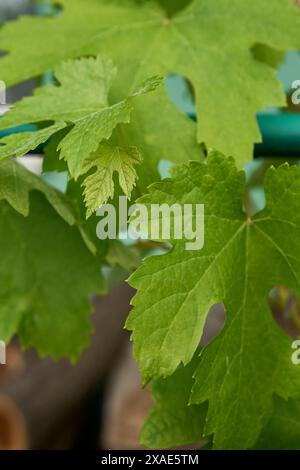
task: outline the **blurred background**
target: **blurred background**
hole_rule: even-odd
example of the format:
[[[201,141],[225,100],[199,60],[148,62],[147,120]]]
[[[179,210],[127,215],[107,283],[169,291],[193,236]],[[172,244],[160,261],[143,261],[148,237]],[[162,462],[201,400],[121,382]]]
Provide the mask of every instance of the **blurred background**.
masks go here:
[[[139,435],[141,426],[151,406],[150,390],[141,388],[139,372],[133,360],[129,336],[123,328],[133,291],[124,281],[129,274],[115,267],[114,273],[108,271],[107,276],[111,288],[108,296],[94,299],[95,313],[91,316],[95,330],[91,347],[84,352],[78,364],[72,365],[66,360],[54,362],[49,359],[40,360],[32,349],[21,353],[16,337],[7,348],[7,365],[0,365],[0,449],[139,449]],[[244,202],[250,212],[255,212],[264,206],[263,177],[269,164],[279,165],[283,160],[297,164],[300,156],[300,108],[293,105],[290,99],[292,81],[300,78],[300,53],[294,52],[285,56],[279,69],[279,77],[286,92],[288,107],[284,109],[267,109],[257,115],[264,141],[255,148],[255,161],[247,166],[248,190]],[[292,338],[300,334],[300,309],[293,293],[285,286],[278,286],[270,292],[270,311],[276,320]],[[51,14],[51,7],[45,3],[26,0],[0,0],[0,23],[11,20],[24,13],[44,15]],[[195,119],[193,95],[188,83],[181,76],[173,75],[166,79],[170,97],[179,108]],[[206,344],[221,330],[226,318],[226,314],[222,305],[217,305],[209,313],[201,344]],[[30,95],[37,82],[29,81],[7,91],[7,103],[11,104],[23,96]],[[24,157],[22,161],[31,171],[40,172],[42,155],[38,153]],[[60,175],[54,173],[42,175],[49,183],[59,188],[63,183]],[[161,176],[167,175],[169,162],[161,162]],[[2,107],[3,114],[7,107]]]

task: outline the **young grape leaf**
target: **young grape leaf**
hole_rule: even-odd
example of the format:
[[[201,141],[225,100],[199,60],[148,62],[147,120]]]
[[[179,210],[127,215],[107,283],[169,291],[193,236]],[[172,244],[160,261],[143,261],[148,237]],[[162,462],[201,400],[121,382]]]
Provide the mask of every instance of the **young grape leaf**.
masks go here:
[[[172,240],[174,247],[169,254],[148,259],[133,275],[130,282],[138,291],[133,301],[134,307],[127,322],[127,327],[132,330],[135,343],[135,356],[140,363],[144,380],[172,374],[181,362],[187,364],[191,359],[199,342],[208,311],[213,304],[224,303],[228,316],[226,325],[217,338],[204,348],[200,356],[190,403],[197,404],[209,401],[205,435],[214,434],[214,448],[251,448],[272,411],[272,397],[274,393],[284,398],[296,395],[299,390],[299,372],[291,361],[290,341],[273,320],[268,305],[268,293],[275,285],[288,285],[300,298],[300,265],[299,261],[300,239],[300,169],[286,166],[269,170],[265,179],[266,208],[251,219],[242,211],[245,186],[245,174],[237,170],[233,161],[216,152],[210,155],[207,164],[193,163],[175,170],[173,179],[166,180],[152,187],[149,195],[139,201],[148,204],[196,203],[205,205],[205,245],[201,251],[189,251],[185,249],[185,241]]]
[[[93,293],[103,293],[103,286],[98,263],[84,243],[77,228],[71,227],[58,215],[40,192],[33,191],[30,196],[30,214],[26,217],[18,213],[5,201],[0,201],[0,245],[1,249],[0,288],[0,339],[8,342],[14,334],[18,333],[23,347],[34,346],[41,356],[50,355],[54,358],[66,356],[73,360],[77,359],[82,349],[89,344],[89,337],[91,333],[91,326],[87,315],[93,310],[87,296]]]
[[[60,158],[66,160],[71,174],[76,178],[81,174],[82,166],[91,153],[96,151],[101,142],[110,138],[115,127],[120,123],[128,123],[133,106],[133,99],[143,94],[153,91],[160,83],[160,78],[154,77],[145,81],[125,99],[111,106],[108,103],[108,95],[116,70],[110,60],[99,56],[95,58],[85,58],[80,60],[63,62],[55,71],[56,78],[60,83],[60,87],[50,84],[37,89],[34,96],[25,98],[16,104],[0,121],[0,129],[3,129],[27,123],[46,121],[55,121],[55,125],[43,131],[38,131],[36,138],[33,132],[24,137],[10,137],[3,141],[6,145],[1,149],[4,156],[19,153],[32,145],[32,141],[40,143],[48,139],[52,128],[53,134],[64,127],[64,122],[72,123],[74,126],[61,141],[58,146],[60,153]]]
[[[225,153],[235,155],[240,163],[252,158],[253,142],[260,142],[261,138],[255,114],[267,105],[281,106],[285,104],[284,94],[268,61],[256,60],[251,50],[255,45],[262,44],[270,49],[283,51],[299,48],[300,13],[293,0],[218,0],[217,5],[210,0],[195,0],[182,10],[170,17],[166,16],[165,10],[152,2],[145,2],[139,6],[132,2],[120,2],[104,0],[61,0],[62,10],[57,16],[42,18],[25,17],[4,27],[0,34],[0,48],[8,53],[1,60],[1,79],[10,84],[35,76],[55,67],[64,59],[90,54],[104,53],[112,57],[121,72],[116,83],[114,94],[119,97],[123,96],[133,82],[137,83],[152,74],[167,74],[176,72],[188,78],[194,87],[199,121],[198,128],[198,141],[206,143],[207,147],[217,148]],[[155,112],[158,120],[164,104],[160,102]],[[146,112],[140,124],[147,129],[148,118]]]
[[[86,161],[82,169],[82,174],[87,173],[96,166],[96,170],[85,178],[83,182],[85,200],[87,208],[87,218],[110,198],[114,197],[114,185],[113,176],[116,171],[118,174],[120,186],[129,199],[134,186],[137,175],[134,166],[142,162],[141,155],[137,148],[133,147],[129,148],[113,147],[107,144],[103,144],[98,148],[97,152],[93,153]]]

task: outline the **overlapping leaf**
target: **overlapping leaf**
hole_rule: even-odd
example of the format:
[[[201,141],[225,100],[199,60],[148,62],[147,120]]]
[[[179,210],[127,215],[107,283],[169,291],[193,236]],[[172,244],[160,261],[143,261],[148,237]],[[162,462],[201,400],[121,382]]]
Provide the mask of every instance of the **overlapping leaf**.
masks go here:
[[[9,158],[0,162],[0,201],[5,200],[17,211],[24,216],[28,216],[29,212],[29,197],[31,191],[38,191],[42,193],[60,216],[70,225],[76,225],[76,218],[75,213],[71,205],[66,200],[62,194],[46,184],[42,179],[27,170],[13,159]]]
[[[55,121],[55,125],[42,130],[9,137],[3,139],[3,145],[0,149],[0,159],[15,153],[18,157],[48,139],[50,135],[56,133],[68,124],[73,124],[67,135],[63,137],[58,146],[60,153],[60,158],[66,160],[71,174],[76,178],[82,173],[82,168],[86,159],[97,149],[102,141],[110,138],[116,126],[120,123],[129,123],[133,99],[156,88],[161,80],[155,77],[146,81],[126,99],[112,106],[108,105],[108,94],[116,71],[110,60],[99,56],[95,59],[83,59],[64,63],[55,70],[55,75],[61,86],[48,85],[36,90],[35,96],[25,98],[14,106],[1,120],[0,125],[2,129],[22,124],[49,121]]]
[[[282,399],[276,398],[274,405],[274,409],[271,417],[261,434],[255,446],[255,449],[264,450],[300,450],[300,401],[291,399],[287,401]]]
[[[204,437],[204,433],[207,411],[207,402],[200,405],[190,405],[190,391],[194,382],[193,377],[197,362],[197,352],[195,357],[186,367],[180,366],[173,375],[167,378],[157,380],[152,387],[155,403],[142,429],[141,440],[146,447],[153,448],[172,448],[180,444],[193,444],[199,448],[212,448],[212,436]],[[274,407],[270,418],[261,433],[253,448],[261,450],[286,450],[290,449],[299,450],[300,444],[300,400],[285,400],[274,396]]]
[[[199,121],[198,128],[198,140],[208,146],[236,156],[240,163],[252,157],[253,143],[261,140],[254,113],[268,105],[283,105],[285,101],[283,92],[267,59],[256,60],[251,51],[256,44],[262,44],[273,50],[285,50],[299,48],[299,36],[300,14],[292,0],[219,0],[217,6],[210,0],[196,0],[170,18],[157,4],[145,2],[138,6],[133,2],[124,2],[101,0],[61,0],[62,10],[57,16],[42,19],[27,17],[4,27],[0,37],[0,47],[8,53],[0,62],[0,77],[11,84],[42,73],[57,66],[61,60],[101,52],[113,58],[120,72],[113,93],[119,100],[132,85],[154,74],[180,73],[190,79],[195,91]],[[150,106],[157,117],[155,121],[145,113],[139,113],[135,123],[138,129],[144,128],[146,135],[144,141],[154,147],[151,142],[154,135],[166,137],[167,131],[159,131],[158,122],[161,129],[168,129],[169,123],[160,113],[166,105],[161,101]],[[182,147],[191,139],[176,135],[177,151],[170,138],[170,151],[183,157]],[[174,112],[172,118],[175,122],[182,117]],[[191,127],[185,122],[187,132]],[[173,127],[180,128],[176,123]]]
[[[174,249],[166,255],[148,259],[131,278],[131,283],[138,291],[134,301],[134,308],[126,325],[132,330],[135,343],[135,356],[139,361],[145,379],[171,375],[181,362],[188,364],[197,347],[209,309],[213,304],[224,303],[228,317],[224,328],[217,338],[204,349],[200,356],[191,399],[193,404],[209,401],[205,435],[214,435],[214,447],[219,448],[247,448],[253,445],[272,410],[273,393],[285,398],[299,394],[299,372],[291,361],[290,341],[275,323],[270,313],[267,299],[269,291],[276,285],[288,285],[300,296],[300,263],[299,259],[300,241],[300,169],[283,166],[278,170],[270,169],[265,180],[267,207],[252,219],[243,213],[244,173],[238,172],[232,160],[214,152],[209,158],[207,165],[194,163],[189,166],[178,169],[173,178],[152,187],[150,195],[140,199],[145,203],[205,203],[205,247],[199,251],[187,251],[183,242],[174,242]]]
[[[103,285],[97,260],[91,253],[84,242],[77,227],[70,227],[76,221],[72,210],[61,194],[49,187],[38,178],[13,161],[5,160],[0,165],[0,238],[1,256],[0,279],[0,339],[8,342],[14,334],[18,333],[23,346],[34,346],[43,357],[49,354],[53,357],[67,356],[73,360],[77,358],[83,347],[88,346],[91,327],[88,316],[92,309],[89,299],[90,294],[103,292]]]

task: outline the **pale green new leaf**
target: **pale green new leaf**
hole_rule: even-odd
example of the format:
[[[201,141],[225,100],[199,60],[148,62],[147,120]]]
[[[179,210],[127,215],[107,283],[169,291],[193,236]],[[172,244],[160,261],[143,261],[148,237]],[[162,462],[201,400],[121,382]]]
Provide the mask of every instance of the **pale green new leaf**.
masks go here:
[[[82,166],[91,153],[96,151],[101,142],[110,138],[115,127],[121,123],[129,123],[131,112],[133,108],[133,99],[141,95],[155,90],[162,80],[157,77],[150,78],[144,82],[125,99],[113,105],[108,105],[108,95],[116,70],[110,60],[99,56],[95,58],[85,58],[75,61],[68,61],[55,68],[55,75],[60,85],[47,85],[36,90],[34,96],[25,98],[16,104],[0,121],[0,129],[3,129],[27,123],[34,123],[44,121],[55,121],[57,124],[34,136],[34,132],[27,136],[28,140],[26,148],[32,146],[31,140],[41,142],[47,139],[53,130],[53,134],[65,126],[62,121],[74,125],[64,138],[59,143],[60,158],[66,160],[71,174],[76,178],[81,174]],[[11,137],[8,142],[4,140],[7,146],[3,148],[4,156],[22,152],[17,148],[22,144],[25,149],[24,141],[18,142],[22,137]]]
[[[25,97],[14,105],[4,116],[0,121],[2,129],[13,126],[25,124],[29,122],[52,121],[62,121],[73,122],[81,119],[99,110],[108,106],[108,95],[112,82],[116,75],[116,69],[110,59],[99,56],[96,58],[84,58],[77,60],[69,60],[58,65],[54,70],[54,76],[58,82],[57,84],[47,84],[34,90],[34,96]]]
[[[115,172],[118,174],[119,184],[125,194],[129,199],[137,177],[136,171],[134,166],[142,163],[142,158],[140,153],[137,148],[133,147],[128,148],[114,147],[107,144],[102,144],[98,150],[87,159],[82,169],[82,174],[88,173],[91,169],[96,168],[94,172],[86,177],[83,182],[85,200],[87,208],[87,218],[109,199],[114,197],[114,185],[113,176]]]
[[[275,285],[289,285],[300,298],[300,169],[283,166],[278,169],[270,169],[265,180],[267,207],[251,220],[243,211],[243,198],[245,187],[245,174],[237,170],[232,160],[217,153],[211,153],[207,164],[193,163],[176,171],[173,178],[153,186],[149,195],[140,200],[145,203],[196,203],[205,205],[205,247],[199,251],[186,251],[184,241],[173,241],[174,247],[167,255],[150,258],[131,278],[131,284],[139,291],[133,301],[134,307],[126,326],[132,330],[135,343],[135,356],[140,363],[145,380],[172,374],[181,362],[187,364],[191,359],[199,342],[208,311],[213,304],[223,303],[228,317],[224,328],[217,338],[204,348],[200,356],[190,403],[199,404],[210,401],[205,432],[207,436],[214,434],[214,448],[251,448],[271,414],[273,393],[285,398],[299,394],[300,383],[299,372],[291,361],[290,341],[273,320],[268,305],[268,294]]]
[[[55,67],[61,60],[92,54],[104,53],[114,60],[120,73],[112,93],[119,99],[127,93],[133,82],[138,83],[152,74],[166,75],[170,73],[178,73],[188,78],[194,87],[199,121],[198,126],[198,140],[213,148],[235,156],[240,163],[252,159],[253,143],[262,141],[255,116],[257,111],[268,105],[281,106],[285,104],[285,97],[268,59],[262,56],[257,61],[252,51],[254,46],[261,44],[276,52],[299,48],[300,13],[293,0],[220,0],[216,4],[210,0],[195,0],[171,17],[166,16],[164,9],[151,2],[145,2],[140,6],[128,1],[121,2],[104,0],[61,0],[62,12],[55,17],[41,18],[25,17],[4,27],[0,34],[0,48],[8,52],[0,62],[1,78],[10,84],[35,76]],[[162,129],[166,121],[160,119],[160,111],[165,106],[161,100],[156,109],[156,115]],[[147,129],[150,121],[146,112],[138,126]]]

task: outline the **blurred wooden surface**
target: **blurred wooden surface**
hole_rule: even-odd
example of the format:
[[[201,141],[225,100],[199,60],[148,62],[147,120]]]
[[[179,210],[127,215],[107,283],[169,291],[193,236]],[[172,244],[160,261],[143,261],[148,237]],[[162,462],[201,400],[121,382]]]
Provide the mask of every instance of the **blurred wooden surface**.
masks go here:
[[[103,406],[103,424],[102,433],[100,437],[100,447],[104,449],[117,450],[137,450],[142,449],[140,442],[140,431],[146,416],[150,410],[152,405],[151,395],[148,389],[141,388],[141,380],[137,364],[132,358],[132,349],[128,341],[124,346],[118,362],[111,376],[106,388]]]
[[[94,303],[96,312],[91,318],[95,329],[90,347],[84,351],[77,365],[71,365],[68,360],[62,360],[55,362],[50,359],[39,359],[33,350],[28,350],[20,356],[22,364],[15,374],[6,376],[2,371],[2,381],[0,385],[0,448],[5,449],[30,448],[65,448],[71,443],[72,433],[76,428],[77,413],[99,386],[109,371],[120,346],[127,336],[123,328],[124,323],[130,308],[130,300],[134,292],[125,282],[112,291],[108,296],[96,298]],[[8,372],[10,360],[8,356],[8,365],[1,367],[6,367]]]

